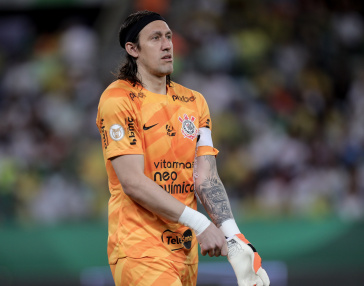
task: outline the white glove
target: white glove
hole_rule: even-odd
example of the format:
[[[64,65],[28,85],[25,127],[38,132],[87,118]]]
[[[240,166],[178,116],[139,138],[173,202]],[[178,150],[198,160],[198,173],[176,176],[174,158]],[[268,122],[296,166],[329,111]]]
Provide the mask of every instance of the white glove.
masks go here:
[[[228,259],[234,270],[239,286],[269,286],[270,282],[269,278],[265,270],[261,266],[261,258],[249,241],[245,238],[243,234],[237,234],[227,240],[228,248]]]

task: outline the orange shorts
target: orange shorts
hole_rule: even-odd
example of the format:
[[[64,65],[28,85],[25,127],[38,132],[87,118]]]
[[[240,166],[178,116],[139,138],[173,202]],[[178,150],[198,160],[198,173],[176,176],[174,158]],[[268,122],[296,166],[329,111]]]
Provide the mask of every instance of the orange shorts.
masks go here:
[[[198,264],[194,264],[190,265],[172,261],[166,259],[149,257],[141,258],[133,258],[125,257],[118,260],[116,264],[110,266],[111,270],[116,286],[162,286],[196,286],[197,276]]]

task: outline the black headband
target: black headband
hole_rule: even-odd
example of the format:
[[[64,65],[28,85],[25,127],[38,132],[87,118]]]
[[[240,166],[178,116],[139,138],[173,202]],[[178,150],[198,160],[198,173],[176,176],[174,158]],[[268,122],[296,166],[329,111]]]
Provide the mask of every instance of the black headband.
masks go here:
[[[125,44],[128,42],[134,42],[136,38],[139,33],[145,26],[154,21],[159,20],[166,22],[166,21],[163,17],[156,13],[152,13],[154,14],[147,15],[142,18],[127,29],[120,31],[119,36],[119,42],[121,46],[121,47],[125,49]]]

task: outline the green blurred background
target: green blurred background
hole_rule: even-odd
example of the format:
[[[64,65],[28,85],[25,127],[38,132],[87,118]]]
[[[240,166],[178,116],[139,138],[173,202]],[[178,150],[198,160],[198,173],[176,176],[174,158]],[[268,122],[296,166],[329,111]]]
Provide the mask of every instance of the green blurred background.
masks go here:
[[[259,251],[274,286],[329,285],[364,285],[364,159],[364,9],[361,1],[285,0],[244,1],[232,0],[138,0],[134,1],[110,0],[0,0],[0,285],[112,285],[106,254],[108,189],[102,156],[100,139],[95,123],[98,100],[104,88],[113,80],[124,53],[118,45],[118,26],[128,14],[139,9],[153,10],[163,14],[173,31],[175,68],[172,79],[203,94],[209,103],[213,124],[213,140],[220,153],[217,159],[219,172],[229,195],[235,216],[241,230]],[[235,285],[232,270],[224,258],[201,257],[199,285]]]

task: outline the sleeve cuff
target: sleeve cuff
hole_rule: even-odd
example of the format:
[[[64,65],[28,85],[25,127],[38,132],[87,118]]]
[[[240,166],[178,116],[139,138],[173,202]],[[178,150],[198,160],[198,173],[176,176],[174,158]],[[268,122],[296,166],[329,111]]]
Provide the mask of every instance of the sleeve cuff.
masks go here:
[[[114,157],[120,156],[123,155],[143,155],[144,153],[142,149],[124,150],[117,149],[109,152],[106,152],[106,159],[108,160]]]
[[[205,155],[212,155],[216,157],[216,155],[220,152],[217,149],[210,146],[202,146],[198,147],[197,153],[197,157],[199,157]]]

